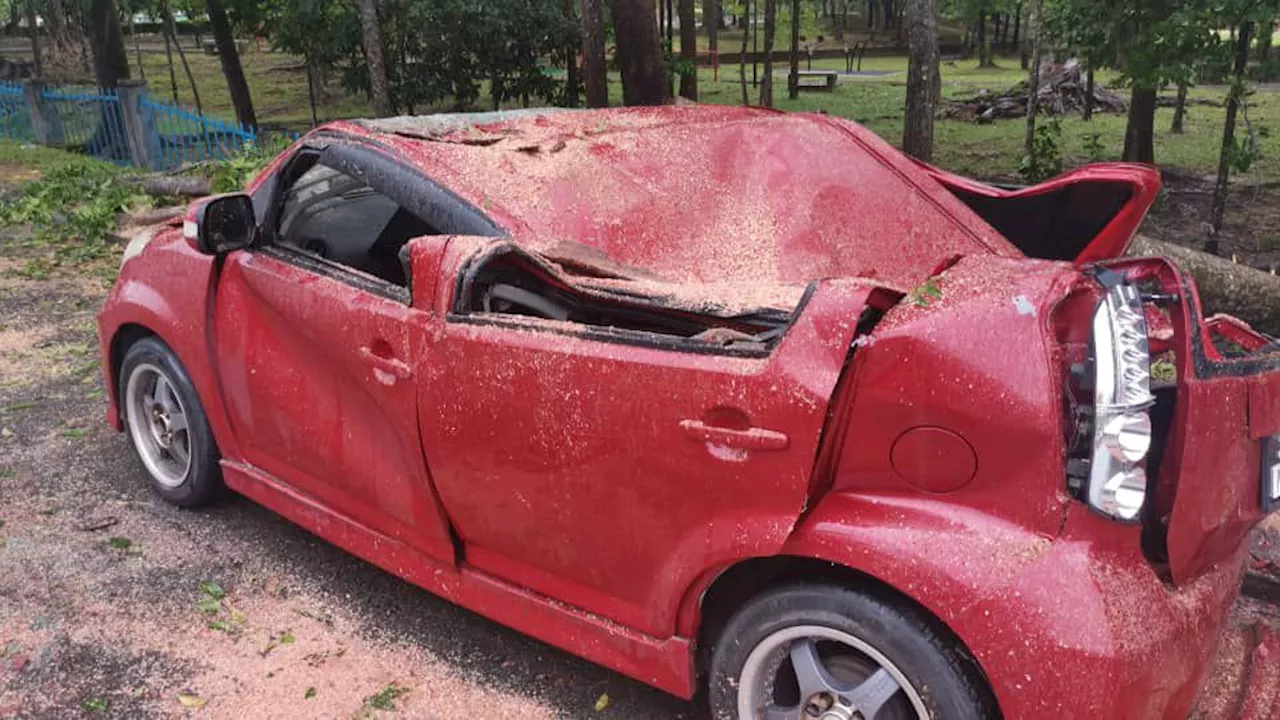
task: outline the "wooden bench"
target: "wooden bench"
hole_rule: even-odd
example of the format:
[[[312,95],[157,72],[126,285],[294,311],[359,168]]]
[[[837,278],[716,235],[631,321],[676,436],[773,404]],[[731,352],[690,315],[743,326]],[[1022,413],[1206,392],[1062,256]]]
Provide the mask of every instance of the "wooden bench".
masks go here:
[[[790,82],[795,83],[798,90],[814,90],[830,92],[836,88],[839,74],[835,71],[821,70],[800,70],[795,77],[789,77]],[[812,81],[806,83],[806,79]],[[820,82],[811,82],[817,80]]]

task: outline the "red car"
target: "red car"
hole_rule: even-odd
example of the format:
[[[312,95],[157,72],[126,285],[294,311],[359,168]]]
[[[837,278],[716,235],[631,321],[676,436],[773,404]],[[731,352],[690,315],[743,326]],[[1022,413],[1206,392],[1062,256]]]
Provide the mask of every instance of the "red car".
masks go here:
[[[1280,355],[1273,340],[1230,318],[1204,319],[1193,282],[1163,259],[1118,259],[1161,187],[1153,168],[1097,165],[1026,190],[995,189],[912,162],[861,126],[832,117],[735,108],[691,107],[388,119],[334,123],[305,136],[241,193],[198,203],[185,219],[136,238],[99,320],[114,426],[127,432],[161,496],[182,507],[210,502],[224,484],[390,572],[490,618],[684,698],[703,693],[715,718],[1187,717],[1242,577],[1244,536],[1280,499]]]

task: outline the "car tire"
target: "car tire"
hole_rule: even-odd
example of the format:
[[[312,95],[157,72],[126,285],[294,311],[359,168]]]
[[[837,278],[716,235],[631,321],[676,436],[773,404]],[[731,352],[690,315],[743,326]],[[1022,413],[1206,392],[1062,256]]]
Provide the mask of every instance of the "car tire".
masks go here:
[[[797,585],[766,592],[749,601],[731,617],[709,649],[706,700],[714,720],[762,720],[767,705],[780,717],[858,718],[869,720],[932,719],[971,720],[1000,717],[975,661],[921,612],[879,597],[835,585]]]
[[[190,508],[210,504],[222,489],[218,449],[201,402],[186,371],[171,349],[156,336],[141,338],[128,348],[123,359],[118,379],[118,396],[126,433],[135,452],[147,470],[152,488],[166,501],[179,507]]]

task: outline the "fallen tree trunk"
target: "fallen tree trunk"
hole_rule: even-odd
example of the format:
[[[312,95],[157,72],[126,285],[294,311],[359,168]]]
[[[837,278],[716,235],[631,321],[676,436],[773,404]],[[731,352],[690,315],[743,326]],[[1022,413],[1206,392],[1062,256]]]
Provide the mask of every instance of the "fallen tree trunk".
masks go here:
[[[1198,286],[1204,310],[1207,316],[1219,313],[1232,315],[1248,323],[1257,330],[1272,336],[1280,336],[1280,277],[1206,253],[1139,235],[1131,244],[1127,254],[1131,256],[1162,256],[1168,258],[1194,278]]]
[[[212,183],[210,179],[202,177],[181,177],[159,175],[155,176],[146,176],[139,179],[142,190],[150,195],[162,197],[202,197],[212,194]]]
[[[122,227],[131,226],[139,227],[161,223],[184,216],[188,209],[186,205],[159,208],[130,215],[123,214],[118,217],[118,226]]]

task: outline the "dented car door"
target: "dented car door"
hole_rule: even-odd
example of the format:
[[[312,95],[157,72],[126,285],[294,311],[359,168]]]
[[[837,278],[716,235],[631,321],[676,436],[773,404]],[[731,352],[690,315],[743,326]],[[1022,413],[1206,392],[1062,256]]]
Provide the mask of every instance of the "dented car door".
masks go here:
[[[672,633],[677,609],[672,601],[708,567],[778,552],[807,503],[811,475],[828,404],[848,354],[860,316],[874,288],[851,280],[817,283],[780,341],[767,352],[719,352],[669,337],[498,312],[468,312],[457,299],[467,263],[456,258],[465,243],[455,242],[441,275],[436,329],[430,336],[422,367],[430,373],[419,386],[424,419],[423,440],[439,495],[464,546],[467,566],[663,638]]]
[[[376,173],[342,147],[321,153],[302,153],[283,169],[282,197],[273,204],[283,217],[269,213],[262,246],[228,255],[217,286],[214,314],[218,367],[231,426],[246,462],[293,492],[445,562],[453,561],[453,546],[430,484],[420,445],[411,353],[420,328],[405,287],[331,259],[336,251],[315,253],[323,232],[336,232],[338,241],[350,236],[367,212],[397,212],[389,193],[381,197]],[[285,236],[284,225],[304,225],[306,209],[296,221],[290,219],[290,202],[305,203],[308,193],[326,203],[306,241]],[[354,213],[333,212],[335,199],[360,203]],[[343,168],[356,191],[343,193],[335,167]],[[288,194],[310,178],[316,187]]]

